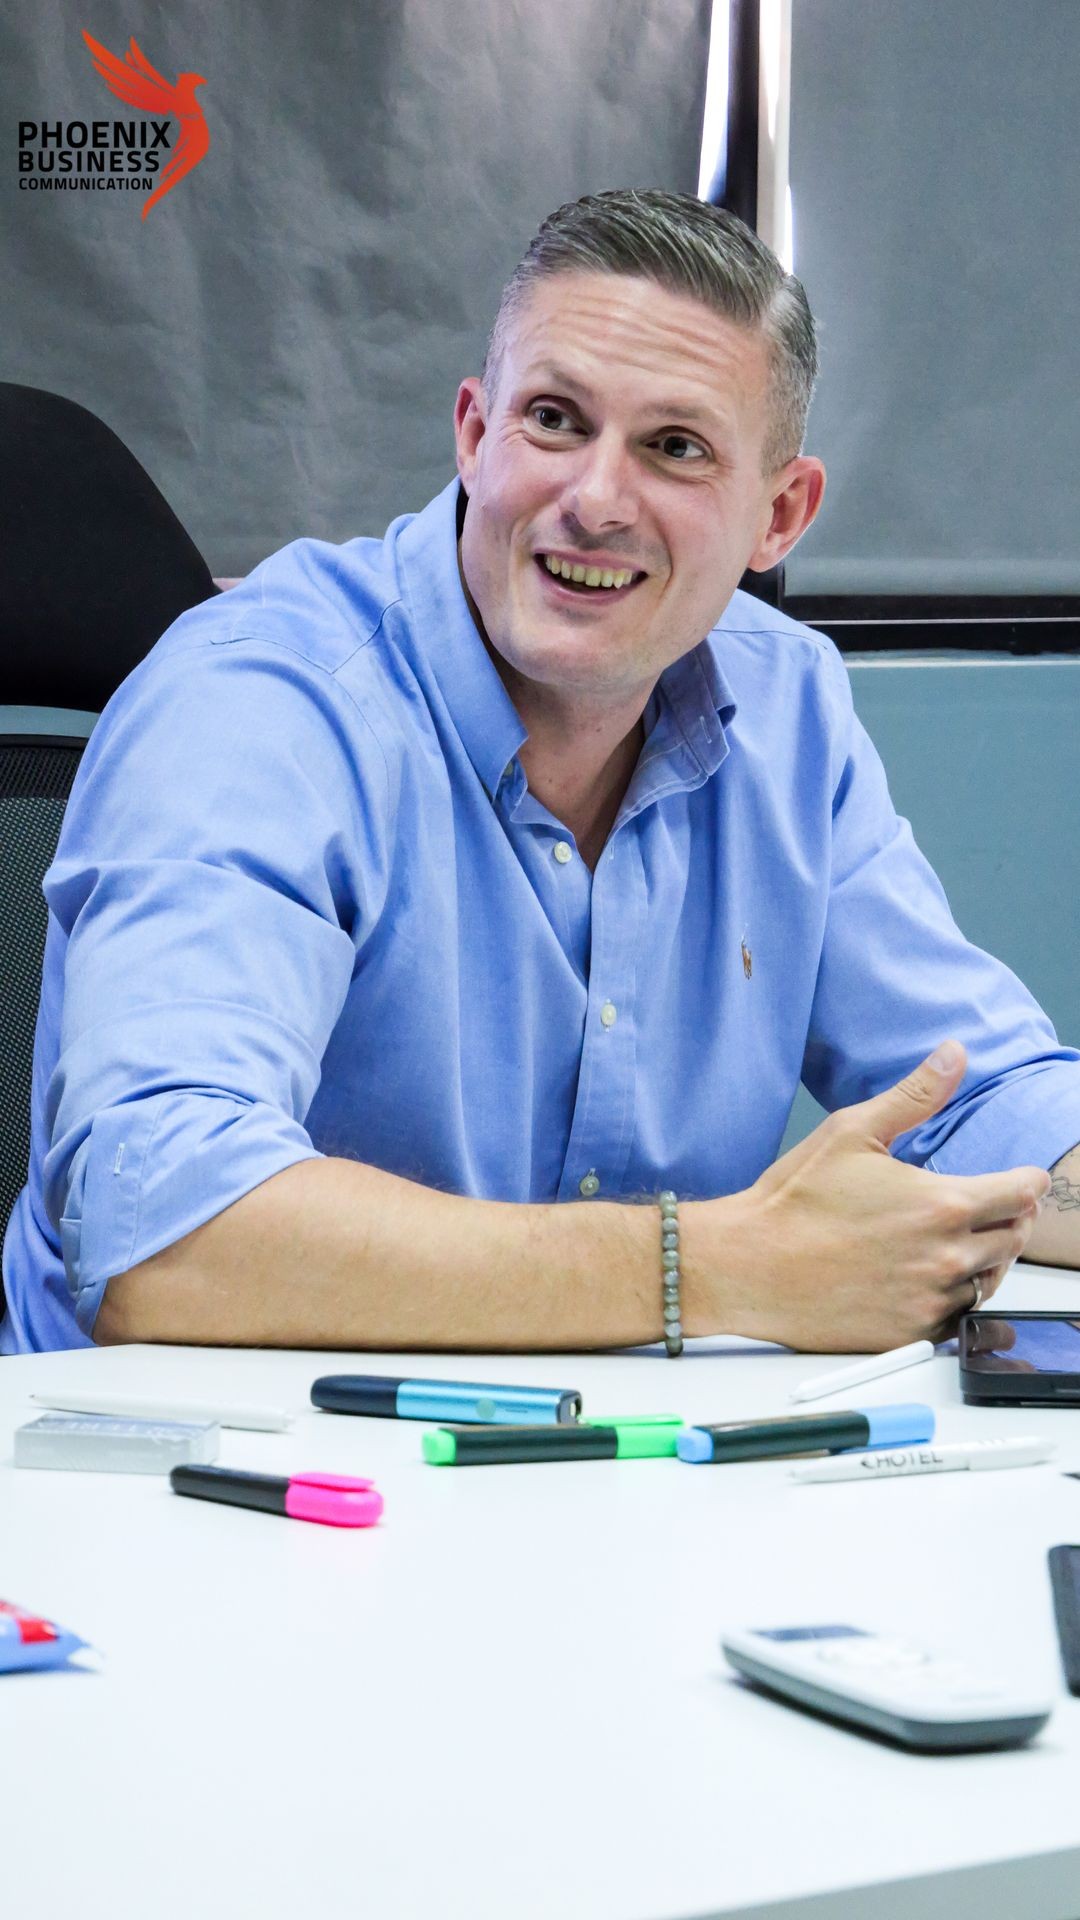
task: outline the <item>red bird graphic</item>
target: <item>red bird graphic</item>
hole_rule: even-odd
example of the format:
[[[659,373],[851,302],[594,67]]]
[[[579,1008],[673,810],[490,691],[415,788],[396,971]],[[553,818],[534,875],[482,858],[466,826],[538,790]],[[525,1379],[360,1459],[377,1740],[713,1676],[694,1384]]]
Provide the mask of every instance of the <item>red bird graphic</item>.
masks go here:
[[[210,136],[204,114],[195,97],[195,88],[207,82],[197,73],[180,73],[173,87],[150,64],[132,37],[127,55],[123,60],[113,55],[84,29],[83,36],[99,73],[117,98],[143,111],[179,120],[181,130],[179,142],[161,176],[160,183],[144,203],[141,216],[144,221],[152,206],[201,161],[210,147]]]

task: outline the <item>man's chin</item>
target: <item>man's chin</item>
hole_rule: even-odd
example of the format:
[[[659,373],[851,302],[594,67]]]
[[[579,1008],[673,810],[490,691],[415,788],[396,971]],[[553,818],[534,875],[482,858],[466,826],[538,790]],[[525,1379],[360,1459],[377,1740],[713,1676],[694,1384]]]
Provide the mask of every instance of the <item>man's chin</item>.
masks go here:
[[[586,636],[569,635],[561,622],[554,630],[531,631],[526,640],[512,634],[499,645],[488,640],[488,650],[511,695],[515,683],[542,688],[568,697],[625,699],[632,690],[625,671],[625,660],[617,664],[602,644],[588,644]]]

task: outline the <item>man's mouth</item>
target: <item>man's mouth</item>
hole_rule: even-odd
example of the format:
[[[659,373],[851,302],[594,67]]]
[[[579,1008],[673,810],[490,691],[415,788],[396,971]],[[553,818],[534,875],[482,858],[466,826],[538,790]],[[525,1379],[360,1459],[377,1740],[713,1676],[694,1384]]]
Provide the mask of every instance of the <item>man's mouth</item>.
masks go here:
[[[629,591],[647,576],[644,572],[627,569],[614,569],[590,565],[585,562],[574,562],[549,554],[537,553],[534,558],[538,566],[561,585],[584,594],[602,594],[613,595]]]

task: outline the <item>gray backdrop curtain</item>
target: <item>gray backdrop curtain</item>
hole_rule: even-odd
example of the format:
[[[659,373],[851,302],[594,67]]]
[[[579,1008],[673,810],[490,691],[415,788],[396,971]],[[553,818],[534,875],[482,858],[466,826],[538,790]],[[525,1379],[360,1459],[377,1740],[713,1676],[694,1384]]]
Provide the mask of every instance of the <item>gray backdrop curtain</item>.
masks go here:
[[[450,413],[458,379],[477,370],[497,295],[540,220],[564,200],[623,184],[696,190],[709,30],[709,0],[274,0],[228,7],[215,0],[90,0],[80,9],[51,0],[2,26],[0,84],[8,136],[3,190],[5,315],[1,377],[60,392],[97,412],[139,456],[217,574],[238,574],[299,533],[337,540],[381,530],[395,514],[420,507],[454,472]],[[171,84],[181,71],[197,72],[212,144],[206,158],[141,220],[142,196],[126,192],[20,190],[16,166],[17,122],[141,118],[106,91],[81,37],[81,26],[119,57],[131,38]]]
[[[1080,592],[1076,450],[1080,417],[1080,142],[1080,5],[1077,0],[793,0],[790,161],[795,261],[822,329],[822,376],[806,447],[825,459],[831,477],[823,514],[786,563],[788,593],[1044,594]]]

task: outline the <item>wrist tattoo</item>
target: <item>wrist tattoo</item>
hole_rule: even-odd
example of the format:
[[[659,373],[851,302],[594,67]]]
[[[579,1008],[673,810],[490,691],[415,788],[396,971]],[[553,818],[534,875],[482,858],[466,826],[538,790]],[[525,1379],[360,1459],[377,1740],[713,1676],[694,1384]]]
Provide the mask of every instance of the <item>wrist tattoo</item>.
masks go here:
[[[1071,1181],[1063,1175],[1052,1176],[1050,1190],[1046,1197],[1047,1203],[1056,1206],[1058,1210],[1065,1211],[1080,1208],[1080,1183]]]

